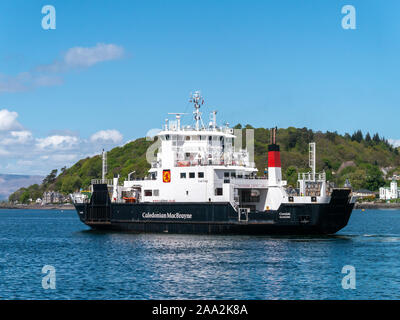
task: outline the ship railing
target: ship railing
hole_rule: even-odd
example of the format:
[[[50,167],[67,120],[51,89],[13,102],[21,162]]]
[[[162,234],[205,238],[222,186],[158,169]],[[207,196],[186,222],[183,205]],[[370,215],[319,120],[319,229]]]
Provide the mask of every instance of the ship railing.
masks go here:
[[[125,181],[138,181],[157,180],[156,177],[151,177],[145,176],[147,177],[143,177],[135,178],[125,179]]]
[[[204,166],[232,166],[249,167],[253,167],[255,163],[247,163],[243,161],[236,162],[234,161],[214,161],[216,160],[210,161],[190,160],[180,160],[175,162],[175,167],[183,167]]]
[[[326,176],[325,172],[320,173],[316,173],[308,172],[306,173],[298,173],[298,180],[311,181],[320,181],[318,182],[326,181]]]
[[[113,180],[111,179],[92,179],[91,182],[92,185],[97,184],[102,184],[113,185]]]
[[[241,176],[243,177],[238,176],[234,177],[229,177],[229,179],[242,180],[267,180],[267,177],[265,176],[259,176],[245,175]]]

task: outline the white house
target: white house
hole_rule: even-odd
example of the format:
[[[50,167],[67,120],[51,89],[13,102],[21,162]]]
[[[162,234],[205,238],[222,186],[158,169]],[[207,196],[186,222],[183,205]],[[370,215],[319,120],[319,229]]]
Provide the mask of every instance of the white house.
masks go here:
[[[390,184],[390,187],[381,187],[379,190],[380,199],[385,200],[396,199],[400,197],[400,193],[398,188],[397,181],[393,180]]]

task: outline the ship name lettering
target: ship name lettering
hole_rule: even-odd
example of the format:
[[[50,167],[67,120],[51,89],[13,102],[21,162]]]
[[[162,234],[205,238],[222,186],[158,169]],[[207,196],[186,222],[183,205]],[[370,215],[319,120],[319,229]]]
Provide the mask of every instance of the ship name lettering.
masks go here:
[[[143,212],[142,214],[142,218],[158,219],[162,218],[160,219],[192,219],[192,214],[182,213],[177,212],[175,213],[167,212],[169,213],[150,212]]]

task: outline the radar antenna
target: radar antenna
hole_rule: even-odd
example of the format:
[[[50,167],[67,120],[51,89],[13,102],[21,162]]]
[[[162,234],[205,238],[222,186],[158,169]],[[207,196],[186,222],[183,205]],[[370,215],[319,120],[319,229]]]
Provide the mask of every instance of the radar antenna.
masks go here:
[[[181,116],[186,114],[188,113],[169,113],[167,114],[174,115],[176,116],[177,124],[177,130],[180,130],[180,124]]]

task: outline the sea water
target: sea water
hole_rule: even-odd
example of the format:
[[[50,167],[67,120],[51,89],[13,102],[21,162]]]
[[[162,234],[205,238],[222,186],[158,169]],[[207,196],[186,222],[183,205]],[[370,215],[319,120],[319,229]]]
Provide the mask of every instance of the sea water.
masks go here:
[[[74,211],[46,210],[0,210],[0,299],[7,299],[400,299],[400,210],[354,210],[347,227],[332,236],[229,236],[150,234],[140,234],[92,231],[80,221]],[[351,266],[355,272],[351,273],[354,289],[345,289],[343,278],[349,275],[345,266]]]

